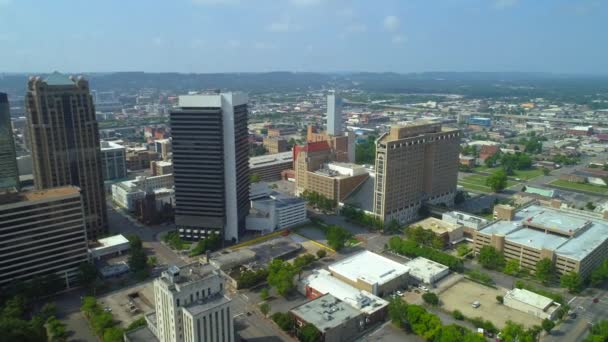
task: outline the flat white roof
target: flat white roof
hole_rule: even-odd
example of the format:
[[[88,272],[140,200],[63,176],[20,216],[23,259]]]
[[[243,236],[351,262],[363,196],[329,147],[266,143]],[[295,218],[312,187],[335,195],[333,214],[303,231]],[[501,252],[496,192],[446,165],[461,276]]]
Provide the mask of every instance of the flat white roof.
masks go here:
[[[117,234],[119,235],[116,235],[105,238],[99,239],[97,242],[101,245],[97,247],[92,249],[92,250],[96,250],[117,246],[124,244],[129,244],[129,240],[121,234]]]
[[[364,251],[333,264],[328,267],[330,271],[337,273],[355,282],[359,279],[363,280],[368,283],[382,285],[404,274],[408,274],[409,268],[404,265],[369,251]]]
[[[371,314],[383,308],[388,305],[387,301],[366,291],[360,290],[334,277],[326,270],[321,269],[315,271],[309,276],[302,280],[303,284],[308,286],[323,294],[327,294],[328,293],[367,314]]]
[[[506,293],[505,298],[513,299],[532,306],[539,309],[543,311],[554,302],[549,298],[527,290],[523,289],[514,288]]]
[[[414,277],[418,279],[423,279],[437,275],[442,273],[449,269],[449,267],[431,260],[422,257],[418,257],[406,263],[406,265],[409,269],[409,274]]]

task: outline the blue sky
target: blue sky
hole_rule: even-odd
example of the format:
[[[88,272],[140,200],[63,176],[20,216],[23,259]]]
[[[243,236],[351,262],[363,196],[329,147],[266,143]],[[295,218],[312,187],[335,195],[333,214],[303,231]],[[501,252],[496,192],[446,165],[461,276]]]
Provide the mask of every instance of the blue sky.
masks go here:
[[[266,0],[0,0],[0,72],[46,72],[57,70],[68,72],[119,71],[234,72],[286,70],[293,71],[383,71],[406,72],[439,71],[542,71],[562,73],[608,73],[608,2],[601,0]]]

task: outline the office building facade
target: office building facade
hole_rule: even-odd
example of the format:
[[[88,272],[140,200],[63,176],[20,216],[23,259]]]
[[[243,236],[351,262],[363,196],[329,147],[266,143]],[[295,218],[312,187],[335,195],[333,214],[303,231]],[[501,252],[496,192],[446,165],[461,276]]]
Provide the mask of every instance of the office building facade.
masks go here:
[[[82,263],[88,261],[87,240],[80,189],[69,186],[35,191],[6,193],[0,195],[0,287],[8,285],[16,281],[27,281],[37,277],[55,275],[65,283],[66,287],[70,287],[75,283],[78,273],[78,266]]]
[[[334,136],[338,136],[342,135],[342,113],[341,98],[337,97],[335,93],[331,93],[327,95],[327,134]]]
[[[87,81],[81,77],[76,78],[54,73],[46,78],[34,77],[30,78],[26,98],[26,109],[28,117],[28,127],[33,163],[35,189],[43,189],[71,185],[79,187],[82,194],[88,238],[93,240],[107,232],[107,218],[100,149],[99,133],[95,115],[95,110]]]
[[[247,96],[241,93],[221,93],[187,95],[179,97],[179,109],[172,111],[170,117],[172,136],[176,202],[175,215],[175,222],[182,238],[192,240],[203,238],[209,234],[220,233],[225,240],[238,241],[240,233],[244,232],[246,217],[249,211],[249,157],[247,119],[248,115]]]
[[[19,176],[11,123],[9,102],[7,94],[3,93],[0,93],[0,192],[9,189],[19,189]]]
[[[410,222],[418,217],[418,211],[424,203],[453,205],[454,197],[456,193],[459,158],[460,131],[456,129],[443,129],[440,123],[417,122],[406,126],[391,127],[390,133],[386,133],[377,140],[376,147],[376,175],[373,206],[375,215],[386,223],[395,220],[402,224]]]
[[[101,141],[101,148],[102,172],[105,181],[121,179],[127,177],[126,156],[125,147],[113,142]]]

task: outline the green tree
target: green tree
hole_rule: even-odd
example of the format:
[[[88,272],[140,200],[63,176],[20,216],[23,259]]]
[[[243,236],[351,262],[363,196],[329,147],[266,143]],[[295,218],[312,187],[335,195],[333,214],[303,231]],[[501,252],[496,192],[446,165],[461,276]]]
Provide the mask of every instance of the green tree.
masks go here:
[[[457,252],[458,256],[462,256],[461,257],[467,254],[472,250],[470,247],[465,244],[459,244],[457,248]]]
[[[368,136],[367,140],[362,143],[358,143],[355,147],[355,160],[357,164],[370,164],[375,165],[376,145],[375,141],[377,137],[373,136]]]
[[[57,319],[53,315],[47,319],[46,322],[49,334],[50,341],[56,342],[65,341],[67,340],[67,332],[66,325]]]
[[[281,312],[277,312],[273,314],[272,313],[271,319],[284,331],[289,332],[293,329],[294,323],[292,316],[286,313]]]
[[[123,336],[124,332],[121,328],[117,327],[111,327],[106,329],[105,329],[103,333],[103,342],[120,342],[124,341],[124,337]]]
[[[504,264],[504,259],[503,255],[499,252],[492,246],[485,246],[480,249],[479,253],[478,258],[479,263],[484,267],[490,269],[495,269],[493,270],[500,269]]]
[[[503,341],[508,342],[533,342],[537,339],[533,331],[529,329],[527,330],[520,324],[515,323],[511,321],[507,321],[505,327],[501,331],[501,336]]]
[[[39,312],[39,316],[44,320],[46,321],[47,320],[51,317],[56,316],[57,308],[56,304],[52,302],[50,302],[43,305]]]
[[[578,293],[582,289],[583,281],[582,277],[577,273],[575,272],[568,272],[570,273],[563,274],[560,280],[561,287],[563,288],[567,288],[568,289],[570,293]]]
[[[328,253],[324,250],[326,249],[321,249],[317,250],[316,254],[319,259],[320,259],[324,258],[327,254]]]
[[[395,297],[389,300],[388,310],[388,314],[390,319],[393,324],[401,328],[407,320],[407,304],[399,298]]]
[[[267,315],[270,311],[271,308],[269,304],[265,302],[260,305],[260,310],[264,316],[268,316]]]
[[[79,265],[78,270],[78,282],[85,287],[90,288],[94,284],[96,279],[98,275],[97,270],[93,264],[86,262],[84,262]]]
[[[429,292],[422,294],[422,297],[425,302],[426,303],[435,306],[439,304],[439,300],[438,296],[435,293]]]
[[[95,314],[89,318],[91,326],[94,332],[98,336],[103,336],[104,330],[114,326],[114,322],[112,314],[108,312],[102,311]]]
[[[454,310],[452,313],[452,317],[457,320],[462,320],[464,319],[464,315],[458,310]]]
[[[85,316],[90,317],[100,310],[100,308],[95,298],[90,296],[85,296],[82,301],[81,310],[85,315]]]
[[[267,281],[270,286],[275,287],[280,295],[285,296],[294,288],[294,279],[295,275],[300,271],[289,263],[283,261],[279,259],[274,259],[270,264],[268,270],[268,276]]]
[[[135,329],[147,325],[145,318],[143,316],[130,323],[126,329],[124,330],[127,331],[133,330]]]
[[[505,189],[507,185],[507,175],[504,170],[498,170],[491,175],[486,178],[486,185],[490,188],[495,192],[499,192]]]
[[[321,334],[317,328],[314,325],[307,323],[300,329],[299,340],[299,341],[306,342],[318,342],[321,336]]]
[[[497,295],[496,298],[497,302],[501,304],[505,303],[504,302],[504,297],[500,295]]]
[[[546,318],[546,319],[543,320],[541,325],[544,330],[548,333],[550,333],[553,328],[555,327],[555,323],[551,320]]]
[[[250,183],[255,183],[260,182],[261,179],[259,175],[255,173],[251,173],[253,174],[250,174]]]
[[[396,219],[392,219],[385,227],[387,232],[392,233],[396,233],[400,231],[401,230],[401,226],[397,220]]]
[[[590,330],[590,334],[585,340],[585,342],[603,342],[608,341],[608,320],[603,320],[599,322],[598,322],[592,326]]]
[[[592,272],[590,278],[591,283],[593,286],[597,286],[601,284],[607,279],[608,279],[608,260],[606,260],[597,268],[593,271]]]
[[[543,174],[544,175],[546,176],[549,175],[551,171],[547,168],[544,167],[541,169]]]
[[[268,288],[263,288],[260,293],[260,298],[263,300],[267,300],[269,297],[269,292]]]
[[[505,268],[504,266],[503,272],[510,275],[517,276],[520,272],[520,268],[519,261],[514,259],[509,259],[511,260],[506,261]]]
[[[333,249],[337,251],[343,248],[348,240],[352,235],[352,234],[342,227],[336,225],[332,225],[326,228],[326,238],[329,246]]]
[[[555,271],[555,269],[552,260],[551,260],[547,258],[542,258],[536,265],[536,269],[535,274],[536,278],[540,280],[541,282],[546,283],[550,280],[553,275]]]

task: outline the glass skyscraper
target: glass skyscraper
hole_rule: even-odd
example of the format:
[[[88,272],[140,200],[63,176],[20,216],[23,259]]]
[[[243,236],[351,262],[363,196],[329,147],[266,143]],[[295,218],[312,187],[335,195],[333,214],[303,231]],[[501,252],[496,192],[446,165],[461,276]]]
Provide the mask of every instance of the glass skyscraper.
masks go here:
[[[18,173],[14,142],[13,138],[8,99],[7,94],[3,93],[0,93],[0,192],[9,189],[19,189],[19,177]]]

